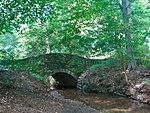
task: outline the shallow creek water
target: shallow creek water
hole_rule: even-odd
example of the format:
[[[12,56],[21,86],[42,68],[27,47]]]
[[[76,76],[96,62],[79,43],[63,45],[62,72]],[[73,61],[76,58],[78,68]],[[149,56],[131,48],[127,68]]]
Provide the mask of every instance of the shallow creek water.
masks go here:
[[[91,107],[96,109],[99,110],[107,110],[114,111],[113,113],[119,112],[128,113],[150,113],[150,105],[144,104],[134,100],[126,98],[127,97],[122,97],[110,94],[105,94],[95,93],[91,92],[93,93],[87,93],[80,91],[79,91],[75,89],[65,89],[61,90],[57,90],[59,94],[60,94],[64,97],[62,98],[69,99],[77,101],[80,101],[86,104],[87,105],[91,106]]]

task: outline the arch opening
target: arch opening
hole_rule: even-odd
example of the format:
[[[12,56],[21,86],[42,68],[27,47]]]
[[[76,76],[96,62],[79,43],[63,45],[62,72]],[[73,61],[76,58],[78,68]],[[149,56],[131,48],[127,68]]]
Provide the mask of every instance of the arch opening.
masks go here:
[[[55,74],[51,75],[55,80],[56,82],[55,87],[58,88],[76,88],[77,86],[77,80],[70,74],[63,72],[56,72],[58,73],[53,73]]]

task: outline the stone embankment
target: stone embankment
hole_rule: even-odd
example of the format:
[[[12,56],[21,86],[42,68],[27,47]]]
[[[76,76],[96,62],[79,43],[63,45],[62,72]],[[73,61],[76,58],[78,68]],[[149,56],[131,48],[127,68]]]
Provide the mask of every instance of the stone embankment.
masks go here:
[[[119,69],[114,68],[110,67],[100,67],[92,70],[88,70],[82,73],[78,80],[77,87],[79,89],[89,91],[95,91],[105,93],[113,93],[124,96],[128,96],[130,98],[138,100],[141,102],[147,103],[150,104],[150,69],[146,68],[147,69],[139,69],[131,71],[125,72]]]
[[[129,75],[129,79],[126,90],[126,95],[127,95],[131,98],[138,100],[142,102],[150,104],[150,69],[146,68],[148,69],[139,70],[131,71]]]

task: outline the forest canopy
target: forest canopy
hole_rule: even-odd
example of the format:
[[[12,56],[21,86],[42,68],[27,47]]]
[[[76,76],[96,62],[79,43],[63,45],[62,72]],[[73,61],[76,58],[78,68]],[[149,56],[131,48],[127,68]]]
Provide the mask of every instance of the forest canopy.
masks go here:
[[[136,68],[137,65],[145,65],[149,66],[150,51],[149,47],[150,35],[150,0],[84,0],[14,0],[1,0],[0,3],[0,54],[0,60],[8,60],[24,58],[43,54],[56,53],[61,53],[74,54],[88,58],[113,58],[120,62],[123,65],[127,66],[128,69]]]

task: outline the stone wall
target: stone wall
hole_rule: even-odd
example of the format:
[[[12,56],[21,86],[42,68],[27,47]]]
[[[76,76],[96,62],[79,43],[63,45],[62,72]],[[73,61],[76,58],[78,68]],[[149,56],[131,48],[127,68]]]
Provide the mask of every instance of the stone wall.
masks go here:
[[[121,72],[121,71],[114,68],[108,67],[99,67],[97,68],[92,70],[88,70],[83,73],[79,77],[77,85],[78,90],[79,89],[81,89],[89,91],[95,91],[105,93],[111,93],[124,94],[125,92],[124,87],[126,84],[124,75]]]

